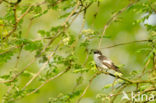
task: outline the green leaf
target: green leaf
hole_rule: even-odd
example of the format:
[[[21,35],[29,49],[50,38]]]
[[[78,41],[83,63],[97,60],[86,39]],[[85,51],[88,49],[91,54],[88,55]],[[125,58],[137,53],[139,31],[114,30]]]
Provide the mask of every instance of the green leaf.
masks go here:
[[[138,53],[143,53],[149,51],[151,51],[151,48],[142,48],[136,51]]]
[[[28,71],[24,71],[22,75],[27,77],[32,76],[35,74],[33,73]]]
[[[112,84],[108,84],[104,86],[104,90],[105,89],[112,87]]]
[[[42,44],[40,41],[27,41],[29,42],[25,43],[24,49],[29,51],[33,51],[36,50],[41,49],[43,45]]]
[[[14,52],[13,51],[10,51],[0,54],[0,63],[2,63],[6,62],[11,59],[11,58],[14,54]]]
[[[48,8],[47,10],[45,10],[42,12],[32,17],[32,19],[38,18],[39,17],[47,13],[48,12]]]
[[[149,52],[151,53],[148,54],[148,56],[146,56],[145,60],[144,58],[144,63],[146,63],[153,55],[153,50]]]
[[[33,10],[37,15],[37,13],[41,13],[42,12],[42,8],[40,6],[36,6],[36,8],[35,6]]]
[[[151,25],[147,24],[145,24],[146,27],[148,31],[156,31],[156,26]]]

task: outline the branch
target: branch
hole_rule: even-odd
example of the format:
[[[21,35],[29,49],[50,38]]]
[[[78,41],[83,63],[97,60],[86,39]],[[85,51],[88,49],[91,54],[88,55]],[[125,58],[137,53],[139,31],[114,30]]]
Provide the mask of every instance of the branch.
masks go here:
[[[131,84],[134,83],[134,82],[130,80],[117,75],[115,75],[111,73],[103,71],[99,71],[102,73],[107,74],[105,75],[110,75],[111,76],[122,80]]]
[[[29,13],[31,9],[34,5],[30,5],[32,6],[29,6],[25,12],[18,18],[16,17],[18,16],[15,16],[15,23],[13,28],[6,36],[1,39],[4,40],[8,38],[10,36],[16,31],[18,23]],[[19,2],[15,5],[14,14],[16,15],[16,9],[17,6]],[[46,2],[42,2],[35,5],[38,5],[36,6],[44,4]],[[17,0],[20,1],[22,0]]]
[[[104,26],[103,31],[101,38],[99,42],[98,48],[102,47],[101,46],[102,38],[103,37],[105,33],[107,28],[109,27],[112,22],[116,20],[117,16],[118,16],[122,13],[128,8],[137,2],[133,2],[135,3],[131,3],[127,5],[127,6],[123,8],[112,16],[112,18],[110,18]]]
[[[108,72],[102,71],[99,72],[103,73],[107,75],[110,75],[111,76],[122,80],[130,84],[134,84],[145,83],[156,83],[156,82],[155,82],[151,80],[135,80],[137,81],[130,80],[126,78],[116,75],[113,74]]]
[[[0,83],[6,83],[13,82],[16,78],[17,80],[17,77],[21,75],[33,62],[34,64],[35,59],[32,59],[32,60],[29,64],[25,66],[23,70],[15,75],[11,80],[4,81],[0,81]]]
[[[92,2],[90,3],[86,6],[84,6],[86,7],[77,12],[73,13],[73,15],[78,14],[76,13],[80,13],[84,11],[85,11],[91,6]]]
[[[110,46],[102,48],[99,49],[105,49],[112,48],[118,46],[126,45],[134,43],[143,42],[151,42],[151,40],[138,40],[134,41],[122,43],[117,44]]]
[[[62,42],[60,42],[56,47],[52,53],[48,56],[48,59],[43,65],[37,73],[29,80],[23,88],[23,90],[29,85],[30,85],[33,80],[39,76],[41,72],[45,69],[49,62],[49,61],[51,58],[56,52],[59,46]]]
[[[57,46],[54,51],[54,52],[51,53],[48,58],[48,61],[43,64],[43,65],[37,73],[29,80],[23,88],[24,89],[29,85],[30,85],[33,80],[40,75],[40,74],[46,67],[48,63],[51,58],[55,53],[58,47],[59,46]],[[51,39],[47,46],[46,46],[42,52],[43,53],[48,46],[62,33],[60,32],[58,32],[58,33],[55,37]],[[69,19],[74,12],[71,12],[71,15],[69,15],[63,24],[63,25],[67,24],[65,23],[68,22]],[[74,11],[78,8],[79,2],[78,2],[76,7],[74,8],[77,8],[72,11]]]
[[[80,2],[78,1],[75,8],[73,9],[69,16],[68,16],[63,24],[64,27],[66,24],[74,13],[76,13],[74,12],[78,9]]]
[[[16,10],[18,5],[22,0],[17,0],[17,2],[13,3],[9,2],[6,0],[3,1],[7,3],[8,3],[14,6],[13,10],[14,12],[15,23],[13,29],[4,37],[1,39],[3,40],[7,38],[13,33],[16,31],[18,22],[17,15],[16,11],[18,10]]]
[[[151,60],[152,59],[148,59],[147,62],[146,62],[141,74],[135,78],[141,78],[146,72],[145,71]]]
[[[137,81],[130,80],[126,78],[116,75],[113,74],[108,72],[102,71],[98,72],[89,80],[89,83],[84,90],[77,102],[77,103],[81,102],[80,101],[87,91],[91,84],[94,79],[95,78],[102,73],[107,74],[105,75],[110,75],[111,76],[122,80],[128,83],[125,84],[129,83],[127,84],[133,84],[146,83],[156,83],[156,82],[154,82],[151,80],[135,80]]]
[[[77,102],[78,103],[80,102],[82,98],[86,93],[92,82],[97,76],[101,74],[99,71],[98,73],[97,73],[90,79],[88,84],[79,98]]]
[[[116,94],[112,94],[109,96],[114,98],[110,101],[110,103],[114,103],[114,101],[117,97],[117,96],[121,94],[122,90],[126,88],[128,85],[128,84],[123,83],[125,84],[121,85],[121,89],[120,87]]]
[[[59,73],[53,77],[47,80],[37,88],[28,94],[26,95],[28,96],[36,92],[40,89],[47,83],[61,76],[71,69],[70,65],[68,68],[63,71]]]
[[[154,41],[152,41],[152,45],[153,53],[153,69],[155,72],[156,68],[156,54],[155,47],[156,47],[154,43]]]
[[[13,3],[14,2],[10,2],[6,0],[2,0],[5,2],[11,5],[15,5],[19,4],[22,0],[17,0],[17,1]]]
[[[82,65],[82,67],[86,67],[85,66],[87,63],[89,56],[88,49],[86,49],[87,54],[85,59]],[[73,93],[76,89],[81,83],[80,81],[79,81],[77,82],[76,83],[76,84],[73,89]],[[79,77],[77,78],[82,78],[83,74],[82,72],[81,72]]]
[[[45,63],[43,65],[40,69],[31,79],[32,80],[29,80],[23,88],[24,89],[37,77],[38,77],[43,70],[44,70],[50,59],[55,53],[58,47],[58,45],[55,50],[54,49],[54,53],[53,51],[48,58],[48,61]],[[61,31],[59,32],[49,41],[48,45],[46,45],[42,52],[43,53],[50,44],[54,42],[53,41],[62,33]],[[73,11],[72,13],[71,11],[71,13],[67,18],[63,24],[64,27],[67,27],[65,26],[66,24],[69,20],[69,19],[77,8],[78,8],[79,3],[78,1],[77,5]],[[65,29],[64,28],[64,30],[65,30]]]
[[[64,31],[70,26],[66,26],[66,25],[74,13],[75,13],[79,6],[79,1],[78,1],[75,8],[74,8],[66,19],[62,25],[63,29],[63,31],[59,30],[56,34],[55,36],[49,38],[52,38],[50,40],[43,50],[42,53],[54,42],[56,38],[58,38],[61,34],[62,32],[66,32]]]
[[[21,55],[23,47],[22,45],[19,49],[19,53],[18,53],[16,58],[17,58],[15,66],[15,68],[17,68]]]

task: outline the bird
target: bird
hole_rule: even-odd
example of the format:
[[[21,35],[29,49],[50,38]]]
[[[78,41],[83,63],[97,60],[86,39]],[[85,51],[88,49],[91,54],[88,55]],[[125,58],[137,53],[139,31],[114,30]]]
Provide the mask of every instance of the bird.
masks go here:
[[[100,70],[106,70],[106,72],[109,70],[113,70],[119,73],[121,73],[121,71],[119,69],[110,59],[103,55],[101,51],[99,50],[93,50],[94,56],[93,56],[95,63],[98,68],[100,68]]]

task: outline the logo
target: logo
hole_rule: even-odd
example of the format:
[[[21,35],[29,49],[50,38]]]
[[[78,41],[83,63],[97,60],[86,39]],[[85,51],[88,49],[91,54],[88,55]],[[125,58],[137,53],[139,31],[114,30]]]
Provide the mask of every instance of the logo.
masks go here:
[[[122,100],[124,100],[124,99],[138,102],[143,101],[154,101],[155,97],[154,99],[155,96],[152,94],[146,95],[148,94],[140,94],[140,92],[135,93],[132,91],[129,96],[125,91],[122,92],[123,94]]]

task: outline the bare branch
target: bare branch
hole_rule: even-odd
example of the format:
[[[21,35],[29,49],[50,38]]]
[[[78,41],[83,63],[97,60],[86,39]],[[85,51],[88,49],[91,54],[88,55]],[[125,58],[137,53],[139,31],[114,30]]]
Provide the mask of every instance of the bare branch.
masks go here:
[[[110,18],[104,26],[102,35],[101,36],[98,47],[99,49],[101,46],[102,39],[105,34],[106,30],[110,25],[110,24],[116,20],[117,16],[118,16],[122,13],[128,8],[137,2],[133,2],[135,3],[131,3],[127,5],[127,6],[123,8],[112,16],[112,18]]]
[[[10,2],[6,0],[2,0],[5,2],[11,5],[15,5],[19,4],[22,0],[17,0],[17,1],[13,3],[14,2]]]
[[[83,91],[83,92],[79,98],[77,102],[78,103],[80,102],[82,98],[86,93],[92,82],[97,76],[101,74],[99,71],[98,73],[97,73],[90,79],[88,84]]]
[[[143,42],[151,42],[151,40],[138,40],[134,41],[128,42],[116,44],[111,46],[103,47],[105,48],[99,48],[101,49],[105,49],[112,48],[118,46],[126,45],[134,43]]]

